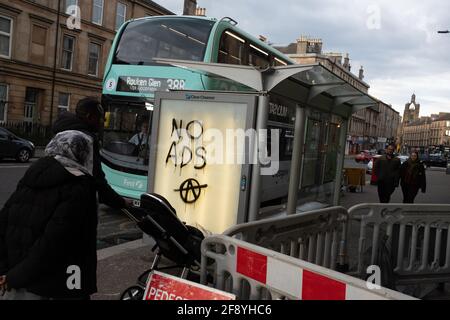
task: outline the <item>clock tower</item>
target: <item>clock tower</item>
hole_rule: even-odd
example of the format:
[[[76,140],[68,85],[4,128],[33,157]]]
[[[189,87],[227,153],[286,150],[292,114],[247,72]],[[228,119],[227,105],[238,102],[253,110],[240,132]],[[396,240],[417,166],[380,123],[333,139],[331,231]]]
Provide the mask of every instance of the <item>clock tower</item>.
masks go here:
[[[414,121],[419,119],[420,110],[420,106],[421,105],[416,102],[416,96],[417,95],[413,94],[410,102],[406,103],[405,108],[403,119],[403,124],[408,124]]]

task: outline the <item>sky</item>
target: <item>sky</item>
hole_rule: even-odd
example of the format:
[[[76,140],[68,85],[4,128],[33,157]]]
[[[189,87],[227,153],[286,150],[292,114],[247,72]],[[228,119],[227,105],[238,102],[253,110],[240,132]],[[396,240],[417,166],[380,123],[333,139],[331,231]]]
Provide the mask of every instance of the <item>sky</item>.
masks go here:
[[[450,30],[450,1],[442,0],[320,0],[197,0],[198,6],[206,8],[208,16],[218,18],[228,16],[238,21],[240,28],[256,36],[264,34],[273,45],[284,45],[294,42],[302,35],[323,39],[323,52],[334,52],[349,53],[353,73],[357,75],[361,65],[365,68],[365,80],[370,86],[369,93],[379,99],[392,106],[403,115],[405,104],[410,101],[412,94],[415,93],[417,102],[421,104],[421,116],[427,116],[433,113],[450,112],[450,34],[438,34],[437,30]],[[182,14],[184,0],[153,0],[177,14]]]

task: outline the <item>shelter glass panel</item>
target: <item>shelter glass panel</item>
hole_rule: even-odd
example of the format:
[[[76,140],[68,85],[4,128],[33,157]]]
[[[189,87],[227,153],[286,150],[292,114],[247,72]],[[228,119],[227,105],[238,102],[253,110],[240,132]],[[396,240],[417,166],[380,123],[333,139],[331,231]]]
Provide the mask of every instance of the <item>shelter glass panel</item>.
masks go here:
[[[309,118],[307,122],[307,127],[305,149],[303,168],[303,177],[302,186],[305,187],[315,185],[317,181],[317,177],[319,173],[320,155],[320,146],[322,122],[319,120]]]
[[[339,145],[340,125],[335,123],[328,124],[328,132],[326,150],[325,164],[324,177],[324,183],[333,182],[336,176],[337,164],[338,157]]]

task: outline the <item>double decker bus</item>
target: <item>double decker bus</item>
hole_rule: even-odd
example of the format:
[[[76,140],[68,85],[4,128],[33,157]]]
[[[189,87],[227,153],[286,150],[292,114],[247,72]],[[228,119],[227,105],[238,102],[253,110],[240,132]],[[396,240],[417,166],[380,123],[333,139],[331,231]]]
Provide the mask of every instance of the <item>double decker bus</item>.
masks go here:
[[[266,43],[250,35],[237,27],[237,23],[231,18],[216,19],[212,18],[185,16],[160,16],[137,19],[129,21],[122,26],[115,39],[107,62],[104,80],[102,102],[105,109],[105,128],[103,133],[101,154],[103,169],[110,184],[120,195],[133,199],[139,199],[141,194],[147,192],[147,182],[151,117],[153,109],[155,91],[174,90],[210,90],[233,91],[251,91],[251,89],[227,79],[209,75],[204,72],[180,68],[155,62],[154,58],[160,58],[254,66],[263,68],[293,64],[294,62]],[[293,132],[292,113],[285,111],[284,135],[290,140]],[[287,157],[292,143],[285,141]],[[279,117],[279,112],[274,112],[274,117]],[[281,105],[275,101],[274,106]]]

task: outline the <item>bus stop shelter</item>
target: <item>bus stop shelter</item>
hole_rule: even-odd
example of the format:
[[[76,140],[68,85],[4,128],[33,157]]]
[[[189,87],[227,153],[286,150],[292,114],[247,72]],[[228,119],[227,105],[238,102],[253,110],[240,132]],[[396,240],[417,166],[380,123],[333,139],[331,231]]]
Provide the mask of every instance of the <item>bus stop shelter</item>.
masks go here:
[[[297,213],[298,202],[302,195],[300,191],[302,187],[313,182],[314,192],[321,192],[320,186],[326,179],[333,190],[326,191],[333,195],[328,205],[339,205],[342,174],[345,156],[345,146],[349,121],[353,113],[366,108],[377,108],[377,100],[356,88],[320,64],[296,65],[273,67],[262,69],[246,66],[228,65],[164,59],[154,59],[158,62],[197,71],[223,79],[228,79],[247,87],[249,92],[256,93],[258,101],[255,123],[256,130],[263,130],[268,128],[270,101],[271,94],[281,97],[295,106],[295,114],[293,148],[289,174],[289,185],[287,197],[286,212],[289,215]],[[336,118],[334,130],[337,134],[335,150],[327,157],[330,147],[328,139],[321,142],[320,150],[315,146],[314,152],[318,154],[325,154],[321,168],[317,169],[317,159],[313,157],[308,159],[309,138],[317,142],[320,138],[311,138],[317,130],[313,130],[314,126],[329,125],[332,121],[328,118],[321,120],[321,113]],[[248,203],[247,221],[254,221],[260,219],[261,195],[263,180],[261,173],[263,166],[260,162],[251,167],[251,179]],[[265,141],[259,140],[256,152],[260,151],[265,145]],[[155,186],[149,185],[150,193]],[[317,181],[316,176],[321,176],[321,181]]]

